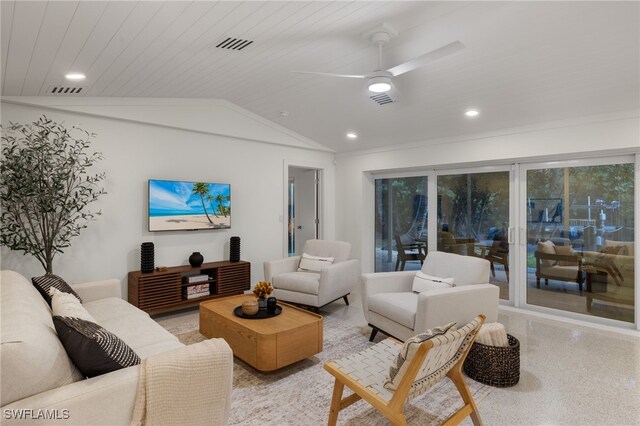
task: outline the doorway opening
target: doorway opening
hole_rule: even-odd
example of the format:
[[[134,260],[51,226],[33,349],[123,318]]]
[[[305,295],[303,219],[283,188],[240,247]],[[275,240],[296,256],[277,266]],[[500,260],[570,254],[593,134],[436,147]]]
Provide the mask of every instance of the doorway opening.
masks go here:
[[[304,167],[288,166],[288,204],[287,208],[288,220],[288,232],[287,236],[288,248],[287,252],[289,256],[301,255],[304,244],[307,240],[320,238],[320,196],[321,170],[312,168]]]

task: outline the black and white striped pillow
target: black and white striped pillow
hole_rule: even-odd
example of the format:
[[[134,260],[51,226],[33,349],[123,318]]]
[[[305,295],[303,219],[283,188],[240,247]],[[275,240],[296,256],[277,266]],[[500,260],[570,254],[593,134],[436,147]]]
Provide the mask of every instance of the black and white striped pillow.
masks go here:
[[[48,304],[51,306],[51,298],[49,290],[53,287],[61,291],[61,292],[73,294],[82,304],[82,299],[65,281],[65,280],[58,276],[53,274],[48,274],[38,277],[32,277],[32,283],[40,293]]]
[[[455,331],[457,328],[454,322],[441,326],[435,327],[412,337],[406,340],[401,350],[390,367],[389,371],[383,386],[387,389],[392,390],[396,390],[397,386],[400,382],[406,371],[420,344],[437,336],[443,335],[449,331]]]
[[[139,364],[141,359],[129,346],[118,337],[97,324],[83,319],[61,316],[54,316],[53,320],[58,336],[70,358],[78,369],[87,377],[93,377],[123,368]]]

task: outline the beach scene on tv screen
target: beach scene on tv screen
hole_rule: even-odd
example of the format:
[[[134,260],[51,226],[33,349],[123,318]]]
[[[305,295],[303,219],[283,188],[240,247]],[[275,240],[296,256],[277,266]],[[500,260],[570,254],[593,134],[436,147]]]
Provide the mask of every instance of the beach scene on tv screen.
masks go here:
[[[230,185],[213,183],[149,180],[149,231],[208,229],[222,229],[231,227],[231,212]]]

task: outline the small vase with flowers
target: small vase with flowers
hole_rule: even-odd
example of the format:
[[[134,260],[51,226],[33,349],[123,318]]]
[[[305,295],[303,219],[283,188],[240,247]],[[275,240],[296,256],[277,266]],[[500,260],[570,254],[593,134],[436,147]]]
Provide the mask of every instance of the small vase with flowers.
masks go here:
[[[258,298],[258,302],[260,309],[266,309],[267,303],[266,298],[274,291],[272,286],[269,282],[261,281],[254,287],[253,291],[254,295]]]

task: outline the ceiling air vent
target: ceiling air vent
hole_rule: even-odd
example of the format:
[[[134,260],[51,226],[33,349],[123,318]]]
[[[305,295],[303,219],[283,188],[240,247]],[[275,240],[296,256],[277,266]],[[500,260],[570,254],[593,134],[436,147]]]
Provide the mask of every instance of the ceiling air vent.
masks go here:
[[[76,86],[50,86],[48,89],[47,94],[52,96],[67,95],[77,95],[81,93],[85,88]]]
[[[394,99],[387,93],[379,93],[374,95],[370,95],[370,99],[371,99],[378,104],[381,105],[389,104],[394,102]]]
[[[226,49],[227,50],[234,50],[238,51],[243,49],[253,43],[254,41],[237,38],[230,37],[226,37],[216,45],[216,48]]]

